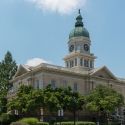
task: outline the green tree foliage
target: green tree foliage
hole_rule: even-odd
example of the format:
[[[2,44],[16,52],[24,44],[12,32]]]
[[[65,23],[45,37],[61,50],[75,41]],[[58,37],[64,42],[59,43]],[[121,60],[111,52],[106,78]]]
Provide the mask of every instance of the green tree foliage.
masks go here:
[[[3,60],[2,61],[1,63],[0,61],[0,104],[1,112],[6,112],[7,108],[6,107],[7,101],[6,97],[8,90],[10,90],[12,86],[13,85],[10,81],[15,74],[17,70],[17,66],[15,61],[13,60],[12,55],[12,54],[8,51],[5,56]]]
[[[86,107],[86,108],[92,112],[97,113],[101,110],[102,111],[106,114],[114,112],[117,107],[125,105],[124,104],[124,97],[123,95],[119,93],[114,89],[109,86],[102,85],[98,85],[97,87],[86,96],[86,102],[87,100]]]
[[[40,110],[42,108],[46,109],[50,111],[50,115],[53,112],[58,111],[60,109],[68,110],[72,112],[74,111],[74,105],[75,103],[76,110],[82,110],[82,107],[84,103],[84,96],[80,94],[77,92],[72,92],[72,91],[71,87],[66,88],[62,87],[59,87],[54,90],[51,85],[46,86],[46,88],[42,90],[41,89],[35,90],[30,86],[23,85],[18,89],[17,94],[18,98],[14,98],[7,104],[8,110],[17,110],[24,113],[28,114],[32,111]],[[74,99],[75,96],[75,101]]]
[[[75,109],[78,110],[82,110],[83,108],[84,102],[85,104],[84,100],[85,100],[83,95],[82,95],[76,91],[72,92],[74,91],[71,89],[72,88],[68,86],[67,88],[65,87],[59,87],[55,89],[55,94],[59,102],[60,106],[63,110],[68,110],[72,112],[74,111],[74,106],[75,104]]]
[[[44,96],[44,108],[48,109],[50,112],[50,113],[54,111],[58,111],[61,107],[60,106],[59,101],[56,96],[55,92],[52,87],[53,86],[49,85],[43,90]]]
[[[43,94],[42,90],[32,90],[34,89],[30,86],[23,85],[18,89],[17,94],[18,97],[17,98],[13,98],[12,101],[11,101],[7,104],[8,110],[17,110],[21,112],[26,114],[30,114],[31,110],[32,111],[40,110],[43,106]]]
[[[4,61],[3,59],[1,63],[0,61],[0,92],[2,90],[6,90],[7,91],[11,89],[12,85],[12,83],[10,83],[10,81],[15,74],[17,70],[17,65],[15,61],[13,60],[12,55],[9,51],[8,51],[5,56],[4,59]]]

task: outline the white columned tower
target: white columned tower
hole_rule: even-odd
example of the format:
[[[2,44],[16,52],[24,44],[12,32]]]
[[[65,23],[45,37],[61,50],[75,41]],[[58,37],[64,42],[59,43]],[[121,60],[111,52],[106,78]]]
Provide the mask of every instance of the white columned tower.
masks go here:
[[[90,47],[91,43],[89,35],[89,32],[84,27],[84,25],[82,21],[82,17],[80,13],[80,9],[78,15],[76,18],[75,28],[72,30],[71,31],[69,35],[68,46],[68,53],[69,51],[68,56],[67,54],[65,58],[62,59],[66,62],[65,63],[66,68],[73,68],[77,70],[88,71],[92,70],[94,67],[94,59],[98,57],[93,56],[95,55],[91,53],[90,52]]]

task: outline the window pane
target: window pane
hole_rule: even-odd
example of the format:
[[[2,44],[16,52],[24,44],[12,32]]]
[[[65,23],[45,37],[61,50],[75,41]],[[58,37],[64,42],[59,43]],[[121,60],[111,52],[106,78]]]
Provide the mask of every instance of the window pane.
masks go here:
[[[37,89],[39,89],[39,80],[37,80]]]
[[[63,82],[63,87],[67,88],[67,82]]]
[[[52,79],[51,85],[54,90],[56,88],[55,83],[54,79],[53,81]]]
[[[77,91],[77,84],[75,82],[74,86],[74,90]]]

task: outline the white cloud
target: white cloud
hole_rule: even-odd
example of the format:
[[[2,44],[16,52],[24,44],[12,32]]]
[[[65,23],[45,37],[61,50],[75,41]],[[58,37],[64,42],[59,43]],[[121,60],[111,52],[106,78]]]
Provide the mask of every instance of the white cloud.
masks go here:
[[[57,12],[61,14],[70,14],[74,11],[78,10],[79,9],[85,5],[87,0],[25,0],[29,2],[35,3],[37,7],[42,9],[45,13],[45,11]]]
[[[49,63],[50,65],[51,62],[43,60],[43,59],[38,58],[34,58],[29,60],[26,62],[26,65],[32,66],[36,66],[40,64],[41,63]]]

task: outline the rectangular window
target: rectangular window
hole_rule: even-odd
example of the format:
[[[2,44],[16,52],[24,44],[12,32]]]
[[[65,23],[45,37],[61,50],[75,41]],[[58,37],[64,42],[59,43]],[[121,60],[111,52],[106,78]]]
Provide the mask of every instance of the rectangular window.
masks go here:
[[[55,89],[56,88],[56,84],[55,80],[52,80],[51,83],[52,88]]]
[[[36,88],[39,89],[39,80],[35,81],[37,82],[37,84]]]
[[[74,85],[74,91],[77,91],[78,87],[76,83]]]
[[[63,87],[67,88],[67,82],[63,82]]]

